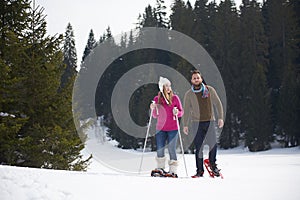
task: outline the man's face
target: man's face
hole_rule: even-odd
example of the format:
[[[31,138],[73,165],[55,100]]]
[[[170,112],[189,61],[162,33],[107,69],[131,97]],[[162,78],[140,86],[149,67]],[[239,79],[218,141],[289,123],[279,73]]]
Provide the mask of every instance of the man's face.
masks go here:
[[[200,75],[201,74],[196,73],[192,75],[191,83],[195,86],[198,87],[202,84],[202,79]]]

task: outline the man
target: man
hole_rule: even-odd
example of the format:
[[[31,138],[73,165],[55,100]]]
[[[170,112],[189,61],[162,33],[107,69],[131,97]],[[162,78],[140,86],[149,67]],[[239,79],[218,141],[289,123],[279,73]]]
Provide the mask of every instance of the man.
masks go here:
[[[216,164],[217,144],[216,135],[214,128],[215,119],[213,107],[215,106],[217,108],[218,118],[218,127],[222,128],[224,124],[223,117],[223,108],[220,99],[217,94],[214,88],[210,86],[205,84],[199,70],[194,70],[192,73],[191,84],[192,82],[192,87],[186,93],[184,99],[184,106],[185,114],[183,119],[184,133],[188,135],[189,131],[189,122],[191,122],[192,133],[195,134],[194,143],[196,150],[196,155],[195,153],[197,171],[193,178],[202,177],[204,172],[203,161],[203,152],[204,140],[209,146],[209,156],[210,166],[215,176],[220,176],[219,171]]]

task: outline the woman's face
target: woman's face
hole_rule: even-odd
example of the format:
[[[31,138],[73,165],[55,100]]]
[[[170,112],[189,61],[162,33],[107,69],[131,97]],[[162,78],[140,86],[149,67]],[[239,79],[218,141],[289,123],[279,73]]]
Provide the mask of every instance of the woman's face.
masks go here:
[[[172,92],[171,86],[172,85],[168,83],[164,85],[164,88],[167,94],[170,94],[171,90]]]

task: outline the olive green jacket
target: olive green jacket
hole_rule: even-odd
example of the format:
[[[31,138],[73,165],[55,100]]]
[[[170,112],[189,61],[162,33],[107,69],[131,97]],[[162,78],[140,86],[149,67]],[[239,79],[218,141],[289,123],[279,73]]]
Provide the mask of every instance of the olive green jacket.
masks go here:
[[[219,97],[216,92],[216,90],[212,87],[207,85],[207,87],[209,91],[209,95],[206,99],[202,97],[202,92],[196,93],[195,93],[190,89],[187,91],[184,97],[184,113],[185,113],[183,117],[183,126],[188,126],[189,122],[192,121],[198,121],[200,122],[211,121],[215,120],[214,111],[213,107],[216,107],[218,118],[223,120],[223,107]]]

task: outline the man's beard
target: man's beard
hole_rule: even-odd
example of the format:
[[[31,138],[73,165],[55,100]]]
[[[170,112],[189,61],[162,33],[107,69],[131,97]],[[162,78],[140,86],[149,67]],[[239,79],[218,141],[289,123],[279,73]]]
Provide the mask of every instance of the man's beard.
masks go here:
[[[203,83],[198,83],[200,84],[193,84],[194,89],[200,89],[202,84]]]

